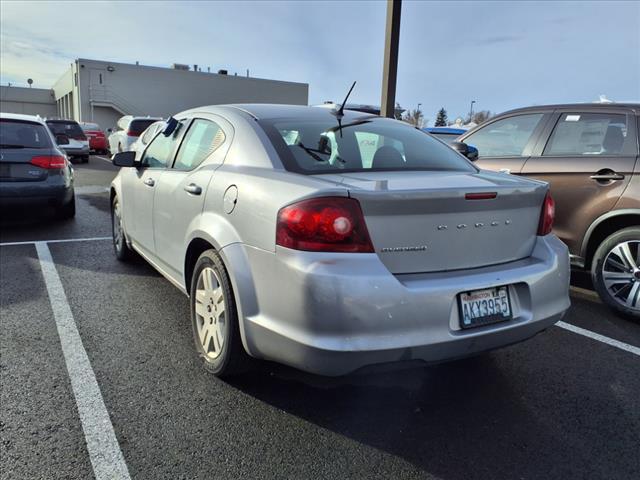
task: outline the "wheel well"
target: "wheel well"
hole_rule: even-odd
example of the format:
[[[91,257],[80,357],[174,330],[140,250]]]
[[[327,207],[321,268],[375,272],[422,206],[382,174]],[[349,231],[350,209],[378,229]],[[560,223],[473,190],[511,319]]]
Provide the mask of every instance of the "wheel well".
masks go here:
[[[184,273],[185,277],[185,286],[188,294],[190,291],[193,270],[200,255],[205,251],[214,248],[210,243],[203,239],[199,238],[194,238],[191,242],[188,247],[186,252]]]
[[[640,225],[640,215],[634,214],[625,214],[608,218],[596,226],[589,238],[587,248],[585,254],[585,268],[590,269],[593,256],[599,246],[608,236],[617,231],[628,227]]]
[[[110,209],[113,204],[113,199],[115,198],[116,194],[116,192],[114,188],[110,188],[110,204],[109,202]]]

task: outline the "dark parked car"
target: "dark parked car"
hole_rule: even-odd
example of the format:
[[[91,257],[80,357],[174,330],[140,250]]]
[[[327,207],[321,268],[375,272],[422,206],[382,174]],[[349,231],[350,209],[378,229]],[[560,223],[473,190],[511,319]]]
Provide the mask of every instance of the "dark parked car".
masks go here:
[[[88,163],[90,152],[89,140],[78,123],[72,120],[47,119],[46,123],[54,136],[63,135],[68,138],[68,143],[59,145],[65,152],[69,158],[78,158],[84,163]]]
[[[569,247],[574,267],[590,270],[594,285],[603,301],[617,312],[640,319],[640,171],[639,146],[640,104],[610,104],[580,104],[537,106],[505,112],[459,138],[462,143],[454,143],[453,147],[465,154],[467,146],[475,146],[480,154],[475,164],[486,169],[503,170],[549,182],[556,205],[554,231]]]
[[[42,119],[36,116],[0,113],[0,205],[2,209],[9,208],[17,209],[34,207],[51,206],[55,208],[57,216],[61,218],[72,218],[75,214],[75,205],[73,175],[73,170],[64,152],[57,146],[56,141]],[[61,143],[68,142],[68,138],[60,134],[56,139]]]

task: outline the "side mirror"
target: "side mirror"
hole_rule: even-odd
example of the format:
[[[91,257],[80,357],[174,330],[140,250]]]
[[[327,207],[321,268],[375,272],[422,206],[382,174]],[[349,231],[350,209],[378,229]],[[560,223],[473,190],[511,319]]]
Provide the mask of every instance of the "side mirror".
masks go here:
[[[132,151],[124,151],[126,152],[121,152],[114,154],[112,158],[112,162],[114,166],[123,167],[134,167],[136,158],[136,152]]]
[[[67,135],[63,134],[57,134],[55,137],[55,138],[57,145],[67,145],[70,143],[69,138]]]
[[[456,142],[451,142],[450,147],[452,148],[466,157],[470,160],[473,161],[477,160],[479,153],[477,148],[471,145],[468,145],[463,142]]]

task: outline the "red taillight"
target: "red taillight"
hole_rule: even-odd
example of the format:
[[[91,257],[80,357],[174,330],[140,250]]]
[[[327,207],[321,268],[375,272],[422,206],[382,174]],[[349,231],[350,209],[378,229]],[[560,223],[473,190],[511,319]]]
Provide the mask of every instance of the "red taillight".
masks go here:
[[[290,205],[281,209],[278,214],[276,233],[276,244],[285,247],[297,250],[331,252],[370,253],[374,252],[361,209],[357,200],[344,197],[325,197],[306,200]]]
[[[555,216],[555,203],[550,193],[551,192],[547,192],[544,200],[541,212],[537,234],[540,236],[543,236],[551,233]]]
[[[127,134],[128,136],[135,137],[139,137],[142,132],[139,131],[129,130],[128,129]]]
[[[66,160],[64,156],[36,156],[31,159],[30,163],[39,167],[46,169],[59,169],[64,168],[66,164]]]

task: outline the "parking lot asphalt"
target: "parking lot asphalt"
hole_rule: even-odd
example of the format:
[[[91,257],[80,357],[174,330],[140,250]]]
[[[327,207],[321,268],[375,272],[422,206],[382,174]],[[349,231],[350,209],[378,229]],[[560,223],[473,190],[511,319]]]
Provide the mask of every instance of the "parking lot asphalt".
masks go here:
[[[590,478],[627,479],[640,477],[640,355],[555,326],[529,341],[463,361],[396,371],[353,375],[338,379],[322,379],[269,363],[259,365],[252,372],[227,381],[218,380],[201,369],[192,346],[188,299],[142,260],[126,265],[115,260],[110,242],[101,238],[110,236],[107,186],[117,171],[105,160],[94,156],[88,164],[76,165],[77,217],[73,221],[57,222],[38,217],[3,221],[0,240],[0,364],[0,479],[64,478],[85,479],[94,475],[77,403],[61,344],[36,245],[22,242],[67,239],[85,240],[47,244],[131,478],[149,479],[180,478],[394,478],[485,479]],[[588,290],[575,290],[565,322],[634,347],[640,347],[640,324],[613,316]],[[588,288],[588,280],[576,274],[576,284]]]

